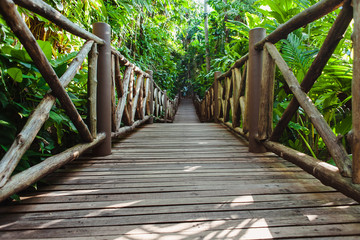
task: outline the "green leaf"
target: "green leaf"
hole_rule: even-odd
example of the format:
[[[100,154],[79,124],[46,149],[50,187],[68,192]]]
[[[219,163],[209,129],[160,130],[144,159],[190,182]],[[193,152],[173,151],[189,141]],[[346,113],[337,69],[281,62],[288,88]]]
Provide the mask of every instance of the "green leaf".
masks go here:
[[[11,128],[12,127],[11,123],[8,122],[3,120],[0,120],[0,125],[2,126]]]
[[[50,61],[51,65],[55,68],[60,66],[61,65],[62,65],[72,59],[76,56],[78,52],[76,51],[65,55],[58,56],[56,59]]]
[[[49,115],[50,119],[51,119],[55,122],[59,124],[62,124],[60,123],[64,120],[63,119],[60,115],[55,112],[51,111],[50,113],[50,117]]]
[[[22,82],[23,79],[22,72],[19,68],[11,68],[7,70],[7,72],[12,79],[17,82]]]
[[[352,128],[352,114],[348,114],[342,121],[335,126],[335,130],[337,134],[341,134],[344,135],[348,133]]]
[[[42,40],[37,40],[37,42],[44,53],[47,59],[50,60],[51,60],[52,56],[52,47],[50,43],[51,42],[41,41]]]

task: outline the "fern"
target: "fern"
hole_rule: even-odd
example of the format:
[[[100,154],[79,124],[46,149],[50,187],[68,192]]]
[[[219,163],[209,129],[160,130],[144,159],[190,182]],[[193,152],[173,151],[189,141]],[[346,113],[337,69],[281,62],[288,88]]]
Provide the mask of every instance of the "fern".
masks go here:
[[[295,74],[299,81],[301,81],[307,72],[313,60],[314,55],[318,54],[318,49],[312,50],[307,50],[307,46],[303,43],[303,39],[298,37],[295,33],[291,33],[286,40],[282,40],[283,44],[281,47],[282,55],[284,59],[293,70]]]

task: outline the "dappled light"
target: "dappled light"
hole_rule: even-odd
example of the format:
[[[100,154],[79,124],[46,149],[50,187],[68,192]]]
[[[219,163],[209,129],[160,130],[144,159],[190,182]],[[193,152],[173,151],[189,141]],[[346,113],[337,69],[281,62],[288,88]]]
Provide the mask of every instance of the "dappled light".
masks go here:
[[[195,171],[200,168],[202,167],[200,166],[186,166],[185,168],[184,166],[184,171],[187,172],[191,172]]]

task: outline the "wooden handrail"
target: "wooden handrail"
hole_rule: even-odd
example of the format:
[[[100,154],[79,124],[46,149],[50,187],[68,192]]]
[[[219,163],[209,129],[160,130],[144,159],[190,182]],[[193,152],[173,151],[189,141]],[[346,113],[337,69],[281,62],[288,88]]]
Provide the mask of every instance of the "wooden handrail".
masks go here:
[[[295,163],[328,185],[359,201],[360,197],[359,185],[353,185],[347,177],[352,177],[354,183],[360,183],[360,143],[354,148],[355,142],[359,142],[360,137],[352,137],[353,147],[353,158],[352,163],[345,149],[317,109],[306,94],[319,76],[341,39],[352,19],[353,8],[350,1],[334,0],[323,0],[292,18],[260,41],[250,46],[263,55],[262,62],[261,92],[257,97],[260,102],[258,116],[249,116],[249,109],[255,107],[249,101],[250,81],[260,81],[248,76],[247,68],[252,56],[247,54],[240,59],[225,73],[221,75],[217,73],[214,83],[208,90],[202,100],[194,98],[194,103],[201,121],[212,121],[219,122],[245,138],[249,138],[249,130],[255,136],[257,144],[261,144],[268,150]],[[313,62],[301,85],[298,81],[273,44],[284,38],[294,30],[323,16],[340,7],[343,6],[338,16],[330,30],[317,56]],[[336,163],[335,167],[277,143],[269,140],[278,139],[282,131],[286,127],[299,105],[306,113],[322,138],[330,154]],[[277,126],[274,133],[272,128],[273,122],[274,87],[275,79],[275,68],[276,64],[284,77],[294,97]],[[355,75],[355,70],[360,69],[360,62],[354,62],[353,103],[360,106],[359,82],[359,74]],[[357,32],[353,34],[354,48],[354,53],[360,55],[360,26],[360,22],[357,18]],[[353,108],[353,128],[360,129],[360,107]],[[354,16],[360,16],[360,0],[354,6]],[[249,129],[249,122],[253,123],[256,119],[258,123],[255,129]],[[215,97],[212,99],[211,95],[215,88]],[[215,111],[208,111],[213,107]],[[250,149],[252,144],[250,140]]]
[[[154,115],[164,122],[171,122],[175,115],[179,102],[178,96],[173,100],[169,100],[165,91],[161,90],[153,79],[151,71],[145,72],[129,61],[119,52],[110,46],[110,41],[101,38],[77,26],[50,6],[39,0],[5,0],[0,2],[0,12],[10,27],[28,52],[33,61],[52,90],[46,94],[28,120],[26,124],[0,162],[0,201],[29,186],[44,176],[52,172],[66,163],[79,157],[81,153],[95,147],[97,148],[112,137],[119,137],[146,122],[152,123]],[[24,171],[11,176],[20,160],[30,146],[39,131],[49,116],[51,109],[57,98],[76,127],[85,142],[90,142],[75,146],[55,156],[46,159],[42,162],[29,168]],[[67,70],[59,79],[29,29],[17,11],[14,2],[44,17],[73,34],[88,40],[83,46],[77,55],[72,61]],[[111,72],[112,89],[108,90],[112,92],[112,111],[113,131],[108,133],[100,132],[98,122],[104,118],[103,114],[99,113],[97,103],[99,99],[98,82],[99,63],[98,58],[99,53],[103,56],[111,56],[112,63],[100,71]],[[72,102],[65,89],[75,76],[85,60],[88,55],[88,72],[89,130]],[[100,52],[107,48],[111,54],[104,54]],[[127,119],[128,126],[122,126],[122,120]],[[122,66],[126,66],[124,73],[121,73]],[[157,110],[155,115],[153,109]]]

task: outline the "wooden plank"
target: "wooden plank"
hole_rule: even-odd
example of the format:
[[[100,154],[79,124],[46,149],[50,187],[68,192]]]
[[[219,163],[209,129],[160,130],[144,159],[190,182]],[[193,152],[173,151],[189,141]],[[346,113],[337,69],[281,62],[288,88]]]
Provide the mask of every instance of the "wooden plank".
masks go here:
[[[355,237],[359,232],[359,225],[351,223],[341,225],[344,229],[339,229],[336,224],[306,227],[302,226],[288,227],[257,227],[261,222],[265,225],[265,219],[247,219],[243,221],[235,220],[199,221],[168,224],[151,224],[127,226],[113,226],[85,228],[65,228],[62,230],[51,229],[47,230],[35,230],[24,232],[14,232],[8,231],[3,233],[5,238],[12,239],[16,237],[28,238],[31,233],[37,236],[37,239],[47,239],[51,236],[60,236],[78,240],[97,239],[117,239],[121,240],[138,239],[148,240],[157,238],[180,239],[184,238],[189,239],[203,239],[208,236],[212,239],[272,239],[275,237],[272,233],[276,234],[276,237],[289,239],[290,237],[294,237],[298,238],[302,232],[306,231],[307,239],[317,237],[316,239],[359,239]],[[337,233],[340,238],[333,237]],[[250,227],[254,224],[254,228]]]
[[[174,124],[154,124],[146,126],[125,138],[118,140],[112,156],[102,157],[83,157],[47,177],[47,185],[39,184],[39,190],[22,194],[20,203],[0,206],[0,232],[1,238],[47,239],[53,237],[76,239],[162,239],[217,239],[266,238],[272,236],[283,238],[339,237],[356,235],[359,231],[360,206],[357,202],[326,186],[321,185],[319,181],[296,166],[279,158],[272,153],[260,154],[247,153],[244,141],[239,140],[224,128],[211,124],[199,124],[195,117],[186,118],[186,114],[195,114],[187,105],[185,113],[180,106],[179,117]]]

